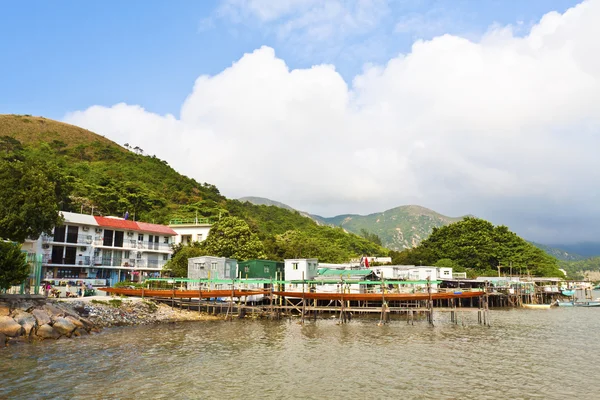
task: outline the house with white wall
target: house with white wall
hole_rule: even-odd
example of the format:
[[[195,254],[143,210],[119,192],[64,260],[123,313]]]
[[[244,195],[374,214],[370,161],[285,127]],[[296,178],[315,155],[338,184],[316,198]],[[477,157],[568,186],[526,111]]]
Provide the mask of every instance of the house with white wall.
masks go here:
[[[189,245],[195,242],[201,242],[206,239],[210,231],[212,224],[209,218],[196,218],[194,219],[175,219],[170,221],[169,226],[172,230],[176,232],[177,236],[175,237],[174,244],[182,243],[185,245]]]
[[[319,266],[318,259],[285,259],[284,262],[285,280],[288,281],[313,280],[317,275]],[[285,289],[287,291],[302,291],[302,284],[298,283],[287,283]],[[305,286],[305,290],[308,290],[308,286]]]
[[[223,257],[205,256],[193,257],[188,259],[188,279],[231,280],[237,278],[237,260]],[[211,289],[223,289],[230,288],[231,284],[224,282],[209,282],[209,284],[202,286]],[[196,282],[189,282],[187,288],[194,290],[200,288],[200,283]]]
[[[126,280],[137,281],[144,277],[158,276],[172,253],[171,245],[177,233],[167,226],[127,220],[117,217],[104,217],[68,212],[61,212],[64,219],[63,225],[55,227],[51,235],[42,234],[37,240],[28,242],[27,250],[42,255],[42,273],[43,279],[57,282],[62,281],[73,281],[89,283],[96,285],[109,285]]]

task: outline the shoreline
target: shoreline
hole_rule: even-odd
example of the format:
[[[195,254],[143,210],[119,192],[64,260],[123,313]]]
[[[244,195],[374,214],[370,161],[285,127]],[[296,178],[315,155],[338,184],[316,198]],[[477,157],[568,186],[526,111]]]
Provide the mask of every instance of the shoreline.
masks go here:
[[[116,298],[105,296],[92,296],[90,297],[57,299],[47,298],[22,298],[0,299],[0,349],[18,344],[29,343],[46,340],[55,340],[83,336],[100,332],[103,328],[145,325],[150,325],[179,322],[222,321],[222,316],[216,316],[203,312],[174,309],[167,305],[142,298]]]

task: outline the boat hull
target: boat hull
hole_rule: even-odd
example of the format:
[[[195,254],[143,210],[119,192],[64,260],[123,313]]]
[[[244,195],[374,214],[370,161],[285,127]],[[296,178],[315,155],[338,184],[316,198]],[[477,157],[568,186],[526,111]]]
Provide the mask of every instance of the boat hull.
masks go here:
[[[535,310],[544,309],[550,309],[552,305],[548,304],[522,304],[522,308],[531,309],[537,309]]]
[[[556,304],[560,307],[600,307],[600,302],[559,302]]]

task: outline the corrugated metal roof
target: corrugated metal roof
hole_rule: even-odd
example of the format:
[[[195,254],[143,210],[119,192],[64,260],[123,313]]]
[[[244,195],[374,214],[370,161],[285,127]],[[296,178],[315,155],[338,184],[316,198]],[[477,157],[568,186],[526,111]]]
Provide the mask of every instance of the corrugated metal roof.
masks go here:
[[[93,216],[91,215],[75,213],[71,212],[61,211],[66,223],[69,223],[85,225],[98,226],[98,224]]]
[[[321,276],[338,276],[336,277],[342,276],[346,277],[351,276],[367,276],[373,273],[372,269],[349,270],[331,269],[325,268],[317,272]]]
[[[177,235],[177,234],[174,230],[169,227],[164,225],[154,224],[142,222],[137,222],[138,226],[139,226],[139,230],[146,232],[154,233],[158,233],[166,235]]]

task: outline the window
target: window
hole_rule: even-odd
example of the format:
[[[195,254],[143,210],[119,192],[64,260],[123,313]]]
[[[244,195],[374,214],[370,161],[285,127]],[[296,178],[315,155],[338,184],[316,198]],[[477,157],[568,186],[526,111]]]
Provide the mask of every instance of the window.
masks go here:
[[[199,266],[199,269],[204,270],[205,268],[205,263],[203,262],[201,263],[196,264]]]
[[[168,261],[169,257],[169,254],[165,254],[167,253],[163,254],[163,261]]]
[[[115,231],[114,238],[114,247],[123,247],[124,236],[124,232],[122,231]]]
[[[292,263],[292,270],[298,270],[298,263]]]
[[[166,236],[164,238],[164,244],[169,244],[169,238],[170,237]]]
[[[137,260],[138,259],[141,259],[142,257],[142,252],[140,251],[138,251],[136,255]]]
[[[202,241],[203,239],[203,234],[199,234],[197,235],[198,241]]]
[[[138,241],[142,242],[144,239],[144,235],[142,234],[138,234]]]
[[[128,251],[124,251],[123,254],[123,258],[130,258],[130,251],[126,250]]]
[[[448,274],[449,276],[449,271],[447,270],[445,270],[444,269],[443,274],[447,276]]]
[[[249,266],[245,266],[247,267],[244,267],[244,271],[245,273],[249,273],[250,271],[250,270]]]
[[[215,262],[211,263],[211,270],[217,270],[217,264],[218,263]]]
[[[103,246],[112,246],[113,244],[113,237],[114,231],[112,230],[105,229],[104,232],[103,242]]]
[[[264,273],[268,274],[270,271],[269,267],[268,266],[264,266]]]

